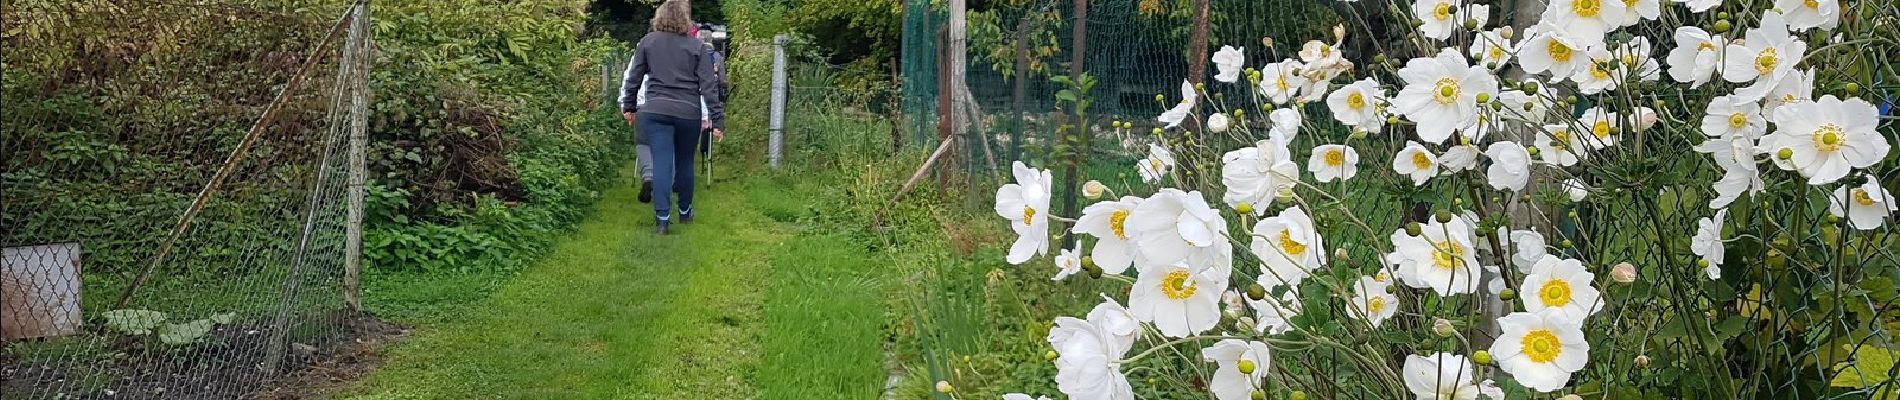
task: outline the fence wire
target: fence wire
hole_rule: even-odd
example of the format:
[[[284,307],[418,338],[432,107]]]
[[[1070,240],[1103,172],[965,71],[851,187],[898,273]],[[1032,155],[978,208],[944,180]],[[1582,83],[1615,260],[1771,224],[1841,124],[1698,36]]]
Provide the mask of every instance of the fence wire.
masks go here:
[[[0,356],[0,393],[6,398],[229,398],[250,396],[342,346],[369,322],[352,310],[346,273],[350,216],[351,168],[351,130],[362,130],[371,50],[367,7],[359,4],[343,12],[333,25],[309,20],[308,33],[294,32],[265,47],[300,49],[231,55],[236,62],[191,72],[200,80],[257,68],[281,68],[274,82],[232,82],[224,87],[255,85],[263,90],[240,89],[259,106],[230,114],[264,114],[250,133],[242,126],[136,132],[47,130],[65,121],[8,119],[0,231],[5,260],[0,272],[0,317],[5,350]],[[229,17],[220,13],[178,13],[180,27],[211,26]],[[195,45],[230,46],[220,40],[240,37],[238,32],[206,29]],[[267,21],[254,21],[237,29],[263,29]],[[9,10],[33,24],[29,10]]]

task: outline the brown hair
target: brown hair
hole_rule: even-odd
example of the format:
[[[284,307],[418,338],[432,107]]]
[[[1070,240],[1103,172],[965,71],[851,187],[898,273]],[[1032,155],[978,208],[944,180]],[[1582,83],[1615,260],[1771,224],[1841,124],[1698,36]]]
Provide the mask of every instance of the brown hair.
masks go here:
[[[690,2],[684,0],[667,0],[658,7],[651,22],[651,31],[662,32],[669,32],[684,35],[688,34],[692,26]]]

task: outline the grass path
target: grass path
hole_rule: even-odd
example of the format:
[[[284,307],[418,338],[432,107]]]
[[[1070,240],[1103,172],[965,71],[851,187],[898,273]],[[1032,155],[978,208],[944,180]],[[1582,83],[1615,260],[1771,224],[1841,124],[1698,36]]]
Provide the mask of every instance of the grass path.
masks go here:
[[[344,394],[363,399],[561,398],[608,399],[827,399],[876,398],[886,375],[882,365],[885,279],[861,248],[843,236],[809,231],[803,223],[778,221],[759,210],[799,210],[810,197],[791,194],[800,186],[782,183],[789,175],[755,176],[701,192],[701,217],[692,225],[676,225],[675,234],[662,237],[651,234],[651,207],[635,202],[632,187],[607,190],[593,215],[546,257],[453,321],[420,328],[415,336],[390,349],[387,363]]]

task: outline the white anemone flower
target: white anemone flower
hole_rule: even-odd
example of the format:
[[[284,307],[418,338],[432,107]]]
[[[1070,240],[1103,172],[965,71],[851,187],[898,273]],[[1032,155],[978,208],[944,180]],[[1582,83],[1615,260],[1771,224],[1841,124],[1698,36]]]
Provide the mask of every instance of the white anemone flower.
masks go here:
[[[1185,263],[1177,263],[1172,265],[1148,267],[1141,272],[1130,292],[1130,310],[1138,320],[1151,323],[1164,335],[1171,337],[1186,337],[1204,332],[1215,327],[1221,318],[1220,303],[1220,294],[1228,288],[1226,272],[1207,270],[1196,272]]]
[[[1815,101],[1789,104],[1776,109],[1773,114],[1776,130],[1761,139],[1762,151],[1775,155],[1785,150],[1790,154],[1786,161],[1812,185],[1832,183],[1845,176],[1850,169],[1870,167],[1886,157],[1891,149],[1886,139],[1875,130],[1880,113],[1871,103],[1855,98],[1842,101],[1829,94]]]
[[[1618,25],[1625,26],[1635,25],[1643,20],[1654,20],[1659,18],[1661,13],[1661,0],[1620,0],[1625,6],[1627,11],[1624,21]]]
[[[1027,394],[1019,393],[1007,393],[1002,396],[1002,400],[1052,400],[1046,396],[1041,396],[1033,397]]]
[[[1058,356],[1055,362],[1057,368],[1056,381],[1059,390],[1073,399],[1135,400],[1132,388],[1120,369],[1120,361],[1133,343],[1132,336],[1125,339],[1110,332],[1109,321],[1079,319],[1071,317],[1058,317],[1047,339]]]
[[[1222,200],[1230,207],[1236,208],[1243,203],[1251,204],[1256,215],[1263,215],[1268,205],[1272,204],[1282,190],[1293,187],[1299,180],[1299,167],[1294,162],[1285,141],[1278,139],[1261,140],[1256,146],[1237,149],[1221,156],[1221,180],[1226,189]]]
[[[1218,51],[1213,54],[1211,61],[1215,64],[1217,72],[1215,79],[1220,82],[1233,83],[1237,81],[1245,61],[1244,52],[1244,47],[1238,47],[1223,45]]]
[[[1602,149],[1613,145],[1617,142],[1619,117],[1616,113],[1609,112],[1602,108],[1598,107],[1586,110],[1578,120],[1587,135],[1582,138],[1587,146],[1592,149]]]
[[[1053,261],[1058,270],[1052,279],[1059,281],[1064,279],[1082,270],[1081,255],[1081,243],[1078,241],[1075,245],[1076,249],[1061,249]]]
[[[1436,353],[1430,356],[1408,355],[1402,367],[1405,385],[1418,400],[1475,400],[1480,394],[1480,388],[1473,384],[1475,377],[1474,368],[1465,356],[1448,353]]]
[[[1683,4],[1689,8],[1693,12],[1700,13],[1705,12],[1718,6],[1724,1],[1722,0],[1682,0]]]
[[[1128,225],[1128,221],[1134,210],[1144,199],[1137,197],[1125,196],[1116,201],[1105,201],[1092,204],[1085,208],[1072,229],[1073,232],[1088,234],[1098,239],[1089,254],[1095,263],[1106,274],[1121,274],[1132,264],[1136,254],[1132,235],[1133,231]]]
[[[1651,82],[1660,80],[1662,73],[1662,68],[1653,55],[1653,46],[1646,37],[1638,36],[1620,45],[1612,52],[1612,56],[1623,64],[1612,74],[1621,80]]]
[[[1504,120],[1523,122],[1529,124],[1534,128],[1538,124],[1546,123],[1552,119],[1552,110],[1555,106],[1555,98],[1548,96],[1536,96],[1530,95],[1520,90],[1506,90],[1499,94],[1498,98],[1507,110],[1499,113]],[[1535,77],[1525,77],[1525,83],[1543,86]]]
[[[1461,144],[1449,147],[1438,158],[1442,171],[1448,174],[1475,169],[1479,162],[1480,149],[1476,146],[1469,144]]]
[[[1704,134],[1713,137],[1742,137],[1752,140],[1760,137],[1766,130],[1766,122],[1759,104],[1733,95],[1716,97],[1712,99],[1706,110],[1700,126]]]
[[[1300,207],[1294,206],[1283,210],[1275,216],[1261,219],[1253,228],[1253,235],[1249,249],[1263,263],[1261,275],[1258,280],[1266,287],[1270,288],[1282,285],[1297,285],[1310,275],[1311,271],[1319,269],[1325,261],[1324,254],[1326,250],[1323,241],[1312,220]]]
[[[1031,169],[1019,160],[1011,164],[1016,183],[1003,185],[996,192],[994,209],[997,214],[1007,219],[1018,238],[1012,245],[1007,256],[1007,262],[1018,266],[1036,255],[1046,254],[1049,240],[1048,214],[1053,180],[1050,171]]]
[[[1278,335],[1291,331],[1294,327],[1290,321],[1299,314],[1303,307],[1300,303],[1297,286],[1289,286],[1287,292],[1277,298],[1270,295],[1259,300],[1248,300],[1249,304],[1256,312],[1254,329],[1256,333]],[[1257,277],[1257,283],[1264,285],[1270,284],[1268,276]]]
[[[1619,62],[1611,51],[1601,48],[1592,48],[1583,54],[1588,61],[1584,68],[1577,70],[1568,78],[1577,84],[1579,93],[1592,95],[1617,89],[1622,79],[1609,68],[1609,64]]]
[[[1462,8],[1463,1],[1459,0],[1421,0],[1413,3],[1411,11],[1420,22],[1418,29],[1422,36],[1434,39],[1443,40],[1449,38],[1452,32],[1464,22],[1464,18],[1458,15]]]
[[[1480,267],[1477,262],[1471,225],[1462,217],[1454,216],[1447,222],[1440,223],[1435,219],[1420,225],[1420,234],[1416,236],[1408,235],[1405,229],[1396,230],[1390,238],[1394,245],[1394,252],[1387,255],[1385,260],[1397,266],[1397,274],[1406,285],[1419,288],[1431,288],[1441,296],[1469,293],[1475,293],[1478,289]]]
[[[1783,105],[1794,103],[1812,101],[1812,95],[1815,91],[1815,72],[1811,70],[1795,70],[1784,77],[1778,82],[1762,98],[1762,107],[1765,115],[1770,115],[1776,109]]]
[[[1433,143],[1442,143],[1456,131],[1475,124],[1479,110],[1476,98],[1481,94],[1493,95],[1498,92],[1497,77],[1486,69],[1469,65],[1463,56],[1453,49],[1442,49],[1435,57],[1411,59],[1397,72],[1406,84],[1394,101],[1394,110],[1418,124],[1417,131],[1420,139]]]
[[[1718,209],[1713,217],[1705,217],[1697,220],[1697,229],[1691,240],[1691,252],[1709,263],[1709,268],[1714,268],[1721,265],[1725,260],[1725,247],[1721,234],[1727,213],[1727,209]],[[1719,276],[1719,273],[1709,275],[1712,280]]]
[[[1209,388],[1217,400],[1250,400],[1252,393],[1269,374],[1269,367],[1271,363],[1271,349],[1266,343],[1255,341],[1245,341],[1237,339],[1224,339],[1202,350],[1204,361],[1214,362],[1218,365],[1209,384]],[[1249,364],[1248,371],[1243,374],[1240,364]]]
[[[1157,119],[1160,122],[1165,123],[1168,128],[1178,127],[1182,123],[1189,118],[1196,105],[1198,95],[1193,84],[1189,81],[1183,80],[1180,90],[1183,99],[1173,107],[1163,112]]]
[[[1303,116],[1300,111],[1291,107],[1276,109],[1268,113],[1272,126],[1269,133],[1273,139],[1290,143],[1296,138],[1303,123]]]
[[[1893,212],[1900,209],[1892,195],[1878,184],[1876,180],[1870,176],[1862,185],[1855,187],[1844,186],[1836,189],[1829,197],[1829,210],[1832,215],[1846,219],[1850,227],[1861,230],[1872,230],[1881,227]]]
[[[1573,320],[1582,320],[1601,310],[1604,304],[1599,291],[1592,286],[1594,275],[1587,270],[1579,260],[1560,258],[1546,255],[1540,258],[1518,288],[1525,310],[1534,313],[1552,309]]]
[[[1692,26],[1681,26],[1674,31],[1675,48],[1664,58],[1668,65],[1668,73],[1676,82],[1690,83],[1692,88],[1696,88],[1710,81],[1716,70],[1721,65],[1720,60],[1723,50],[1727,45],[1726,39],[1718,35],[1712,35],[1700,28]]]
[[[1586,158],[1588,153],[1584,151],[1586,147],[1582,136],[1574,133],[1571,127],[1565,124],[1545,125],[1543,130],[1537,132],[1537,138],[1534,144],[1539,150],[1539,157],[1546,163],[1561,166],[1571,166]]]
[[[1416,186],[1421,186],[1427,181],[1439,173],[1439,163],[1436,156],[1429,150],[1422,145],[1414,141],[1408,141],[1406,146],[1397,153],[1392,164],[1394,171],[1399,174],[1411,176]]]
[[[1149,155],[1136,164],[1138,171],[1143,181],[1151,184],[1159,182],[1163,178],[1167,176],[1176,162],[1170,150],[1158,144],[1151,144]]]
[[[1710,201],[1709,208],[1718,209],[1725,208],[1744,193],[1757,194],[1765,192],[1765,182],[1760,177],[1756,158],[1755,138],[1746,134],[1735,134],[1706,141],[1693,148],[1698,152],[1710,154],[1716,163],[1724,172],[1723,176],[1712,184],[1717,196]]]
[[[1530,178],[1530,156],[1528,152],[1523,146],[1511,141],[1500,141],[1492,143],[1486,150],[1486,156],[1493,161],[1486,171],[1486,175],[1490,186],[1496,189],[1517,192],[1522,191]]]
[[[1355,292],[1350,304],[1358,311],[1354,315],[1364,318],[1374,328],[1380,327],[1384,321],[1395,315],[1399,307],[1399,299],[1393,294],[1388,292],[1390,283],[1380,281],[1374,277],[1368,276],[1355,281]]]
[[[1143,262],[1141,273],[1145,277],[1152,274],[1149,268],[1172,268],[1178,265],[1187,265],[1196,273],[1212,270],[1225,287],[1225,278],[1231,271],[1233,249],[1228,237],[1227,224],[1218,212],[1208,205],[1200,192],[1183,192],[1178,189],[1164,188],[1135,207],[1127,222],[1138,254],[1137,260]]]
[[[1511,39],[1505,37],[1503,33],[1507,28],[1500,27],[1495,29],[1479,33],[1474,39],[1467,51],[1469,56],[1477,60],[1479,65],[1485,65],[1488,69],[1496,70],[1504,68],[1510,60],[1512,55],[1516,50]]]
[[[1375,133],[1381,131],[1385,118],[1382,114],[1381,109],[1385,99],[1377,81],[1367,78],[1344,86],[1327,96],[1326,102],[1334,117],[1345,125],[1364,129]]]
[[[1105,294],[1099,294],[1104,301],[1092,309],[1086,317],[1089,322],[1106,334],[1110,340],[1126,349],[1142,334],[1142,324],[1131,311]]]
[[[1807,45],[1789,34],[1786,23],[1780,14],[1773,11],[1763,12],[1761,26],[1747,31],[1741,43],[1730,43],[1726,48],[1722,68],[1723,79],[1734,83],[1757,82],[1742,92],[1755,94],[1747,97],[1757,98],[1771,86],[1793,70],[1795,65],[1801,61],[1807,49]]]
[[[1554,0],[1549,2],[1542,15],[1540,22],[1563,26],[1579,37],[1595,42],[1601,42],[1606,33],[1622,25],[1630,19],[1628,5],[1622,0]]]
[[[1359,160],[1359,155],[1354,148],[1345,145],[1333,144],[1315,146],[1306,168],[1313,174],[1315,180],[1322,183],[1337,180],[1349,180],[1356,176]]]
[[[1572,374],[1586,366],[1590,345],[1581,329],[1582,321],[1566,317],[1554,309],[1537,313],[1517,312],[1496,319],[1501,334],[1493,344],[1490,351],[1500,367],[1527,388],[1542,393],[1553,392],[1566,386]]]
[[[1534,268],[1537,261],[1542,259],[1548,252],[1545,239],[1540,233],[1532,230],[1513,230],[1508,233],[1508,237],[1515,249],[1512,256],[1512,262],[1522,270],[1528,271]]]
[[[1297,97],[1299,89],[1307,84],[1307,78],[1299,73],[1301,63],[1291,58],[1278,63],[1268,64],[1260,69],[1262,78],[1259,84],[1260,93],[1266,96],[1275,104],[1284,104]]]
[[[1481,29],[1488,26],[1490,11],[1490,7],[1483,4],[1469,4],[1464,7],[1463,11],[1460,15],[1463,19],[1460,23],[1461,28],[1467,22],[1474,22],[1472,25]]]
[[[1526,29],[1526,39],[1519,44],[1517,56],[1520,64],[1527,74],[1548,73],[1552,78],[1552,82],[1570,77],[1581,69],[1587,68],[1589,59],[1585,53],[1591,48],[1600,46],[1601,39],[1587,39],[1563,28],[1559,25],[1541,23]]]
[[[1302,62],[1310,69],[1332,69],[1319,67],[1331,66],[1344,61],[1343,55],[1335,45],[1326,43],[1319,40],[1310,40],[1302,45],[1298,54]]]
[[[1775,8],[1783,12],[1789,29],[1797,32],[1817,28],[1824,30],[1834,30],[1839,24],[1843,8],[1839,0],[1776,0]]]
[[[1562,181],[1562,185],[1569,199],[1573,202],[1580,202],[1587,198],[1590,193],[1590,188],[1583,182],[1580,179],[1573,178]]]
[[[1226,132],[1230,127],[1231,122],[1229,117],[1223,113],[1217,113],[1210,115],[1207,119],[1207,126],[1210,131],[1216,133]]]
[[[1330,76],[1326,76],[1327,72],[1321,71],[1307,70],[1303,73],[1307,78],[1307,83],[1299,89],[1300,96],[1294,100],[1298,103],[1306,103],[1322,101],[1331,89]]]

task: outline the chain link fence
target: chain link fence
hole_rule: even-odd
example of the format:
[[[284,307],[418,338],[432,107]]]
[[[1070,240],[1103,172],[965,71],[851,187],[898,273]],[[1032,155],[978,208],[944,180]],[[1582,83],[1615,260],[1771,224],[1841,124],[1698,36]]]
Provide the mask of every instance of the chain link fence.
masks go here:
[[[358,2],[331,21],[310,21],[283,15],[223,26],[230,9],[180,8],[152,28],[155,34],[180,36],[175,45],[225,51],[227,60],[195,60],[205,68],[184,68],[183,80],[215,79],[250,71],[282,70],[268,82],[187,83],[150,96],[189,105],[231,95],[260,106],[233,110],[169,110],[221,121],[256,118],[249,127],[194,121],[151,131],[102,126],[92,131],[53,131],[47,127],[73,126],[71,110],[8,111],[0,234],[5,260],[0,272],[0,320],[5,350],[0,359],[0,397],[34,399],[77,398],[228,398],[252,396],[348,343],[360,331],[381,326],[358,313],[356,269],[360,252],[369,67],[373,54],[367,2]],[[25,26],[56,20],[46,8],[8,8],[8,19]],[[63,17],[68,21],[128,19],[124,9],[104,8]],[[233,43],[228,41],[271,28],[287,31],[276,43]],[[138,104],[103,104],[97,112],[137,112]],[[73,110],[93,99],[67,93]],[[181,93],[208,87],[231,88],[223,92]],[[134,70],[121,78],[147,77]]]

